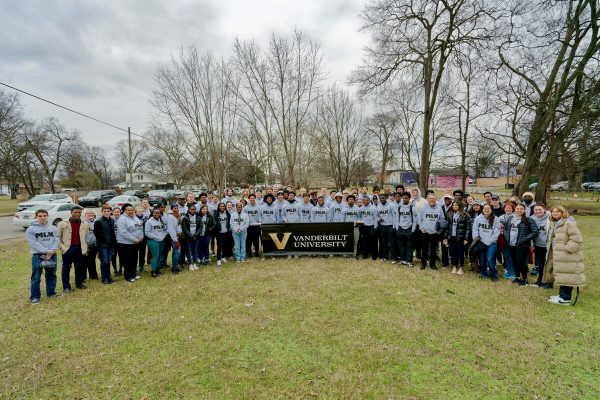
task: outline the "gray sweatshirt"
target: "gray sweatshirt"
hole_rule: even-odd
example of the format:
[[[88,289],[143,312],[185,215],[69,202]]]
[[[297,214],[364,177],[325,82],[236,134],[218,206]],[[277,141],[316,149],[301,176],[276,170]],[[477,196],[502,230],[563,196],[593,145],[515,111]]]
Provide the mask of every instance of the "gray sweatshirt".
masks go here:
[[[282,207],[282,222],[291,223],[295,223],[300,221],[300,212],[298,203],[294,201],[291,204],[288,200]]]
[[[26,237],[30,246],[30,254],[45,254],[52,250],[56,252],[58,250],[59,236],[57,228],[49,223],[44,225],[40,224],[35,220],[26,230]]]
[[[309,202],[308,204],[302,203],[299,205],[300,217],[300,222],[311,222],[311,212],[314,206]]]
[[[261,207],[257,204],[254,205],[248,204],[244,207],[243,211],[248,215],[249,221],[249,225],[252,226],[256,226],[260,225],[261,221]]]
[[[446,224],[445,215],[441,207],[436,204],[432,207],[427,203],[421,210],[418,219],[418,224],[421,230],[428,234],[434,234],[439,233],[445,228]]]
[[[248,214],[243,211],[239,214],[237,211],[233,211],[231,215],[230,224],[232,232],[237,233],[239,229],[242,233],[248,230],[249,224],[249,218]]]
[[[549,222],[548,221],[550,215],[550,211],[545,211],[544,215],[540,219],[534,214],[530,217],[536,222],[538,229],[538,235],[535,240],[534,245],[537,247],[547,247],[547,237],[548,233],[547,228]]]
[[[396,220],[396,229],[400,228],[404,230],[411,229],[412,232],[415,232],[417,224],[418,218],[415,207],[411,204],[405,205],[402,202],[398,207],[398,217]]]
[[[344,216],[344,222],[351,222],[356,223],[360,219],[359,217],[360,211],[358,207],[359,206],[353,205],[351,208],[348,204],[343,208],[342,212]]]
[[[312,208],[311,213],[311,222],[331,222],[331,212],[330,208],[324,205],[323,207],[317,205]]]
[[[344,204],[343,202],[339,202],[335,201],[329,206],[331,211],[331,221],[334,222],[344,222],[344,213],[343,215]]]
[[[273,204],[269,205],[265,203],[261,208],[260,219],[261,217],[261,223],[266,224],[274,224],[279,222],[279,211],[278,207]]]
[[[86,242],[89,247],[91,245],[94,246],[96,245],[96,238],[94,232],[94,224],[95,220],[90,221],[86,220],[87,223],[89,228],[87,237],[86,238]]]
[[[472,236],[474,240],[477,238],[481,241],[488,246],[496,242],[500,234],[501,224],[499,218],[495,216],[493,224],[490,224],[487,218],[483,214],[479,214],[475,219],[473,225]]]
[[[169,213],[164,218],[164,222],[166,226],[167,232],[170,236],[171,240],[174,242],[178,242],[178,238],[177,234],[182,232],[181,225],[180,225],[178,220],[177,219],[173,214]]]
[[[145,226],[145,234],[148,239],[154,240],[159,242],[165,239],[167,233],[165,224],[160,217],[158,220],[151,218],[146,221]]]
[[[117,229],[116,235],[117,243],[124,244],[136,244],[138,240],[143,239],[143,225],[141,221],[137,218],[135,216],[129,217],[126,215],[121,215],[116,223]]]
[[[372,226],[376,228],[378,224],[378,213],[376,207],[371,203],[367,206],[362,206],[360,209],[359,219],[362,221],[364,226]]]
[[[396,206],[388,202],[384,203],[379,203],[377,207],[378,215],[378,224],[381,226],[394,226],[396,217]]]

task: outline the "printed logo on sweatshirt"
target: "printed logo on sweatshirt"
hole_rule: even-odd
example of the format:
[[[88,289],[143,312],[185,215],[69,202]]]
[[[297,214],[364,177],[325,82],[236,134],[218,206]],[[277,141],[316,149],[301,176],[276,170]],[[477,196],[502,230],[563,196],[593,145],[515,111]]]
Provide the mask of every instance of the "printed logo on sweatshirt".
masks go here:
[[[51,238],[55,237],[54,232],[39,232],[35,233],[35,239],[44,238]]]

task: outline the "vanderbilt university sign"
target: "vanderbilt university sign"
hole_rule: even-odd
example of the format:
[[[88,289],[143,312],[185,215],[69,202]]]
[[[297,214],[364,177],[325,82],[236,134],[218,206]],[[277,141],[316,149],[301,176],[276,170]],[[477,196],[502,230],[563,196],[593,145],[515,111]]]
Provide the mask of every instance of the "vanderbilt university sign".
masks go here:
[[[353,255],[353,223],[291,223],[289,224],[266,224],[262,225],[262,242],[264,254],[269,255],[307,255],[344,254]]]

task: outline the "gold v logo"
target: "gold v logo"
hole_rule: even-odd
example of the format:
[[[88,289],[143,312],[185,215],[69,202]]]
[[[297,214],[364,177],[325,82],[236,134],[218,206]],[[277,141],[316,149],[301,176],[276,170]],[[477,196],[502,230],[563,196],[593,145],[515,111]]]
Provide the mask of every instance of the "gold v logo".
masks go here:
[[[278,250],[284,250],[289,238],[290,237],[292,233],[291,232],[287,232],[283,234],[283,239],[280,241],[277,236],[277,233],[269,233],[269,235],[275,244]]]

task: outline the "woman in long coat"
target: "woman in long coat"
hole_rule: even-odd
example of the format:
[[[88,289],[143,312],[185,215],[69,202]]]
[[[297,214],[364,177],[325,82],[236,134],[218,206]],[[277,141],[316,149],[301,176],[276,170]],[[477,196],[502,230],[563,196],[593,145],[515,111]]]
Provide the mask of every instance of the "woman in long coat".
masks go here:
[[[583,239],[581,233],[576,225],[574,219],[570,218],[568,213],[564,207],[560,206],[556,206],[551,209],[551,215],[549,219],[547,245],[548,253],[547,251],[546,265],[543,276],[543,283],[554,283],[559,286],[559,295],[550,297],[548,301],[555,304],[564,305],[570,305],[573,288],[577,288],[577,292],[579,292],[579,288],[585,286],[586,282],[584,272]]]

